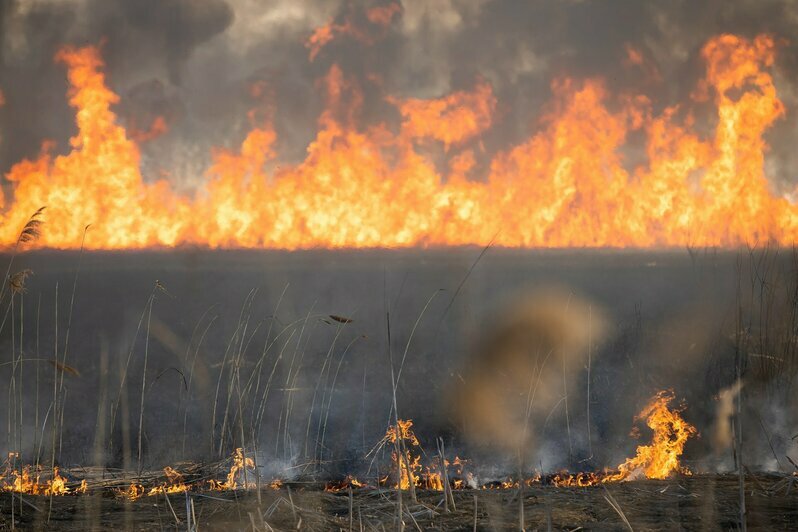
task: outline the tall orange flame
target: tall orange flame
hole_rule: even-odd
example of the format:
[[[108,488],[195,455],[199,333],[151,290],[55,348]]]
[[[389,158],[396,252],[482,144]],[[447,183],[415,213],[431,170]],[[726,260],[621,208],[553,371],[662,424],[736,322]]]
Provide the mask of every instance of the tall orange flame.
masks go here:
[[[488,82],[478,81],[474,89],[431,100],[385,98],[398,109],[403,121],[397,132],[385,126],[360,127],[354,124],[361,93],[334,65],[324,83],[329,100],[304,161],[292,166],[274,164],[276,134],[268,124],[252,129],[238,151],[217,151],[207,180],[193,197],[177,194],[165,180],[146,182],[140,172],[138,147],[110,109],[120,99],[106,85],[98,48],[63,48],[55,57],[68,68],[70,104],[75,108],[78,130],[68,155],[53,157],[46,143],[38,160],[18,162],[5,177],[13,183],[13,196],[8,203],[1,197],[0,245],[11,246],[31,213],[47,204],[48,227],[36,245],[57,248],[78,248],[85,225],[93,224],[86,241],[86,248],[118,249],[189,245],[250,248],[377,247],[484,245],[495,236],[495,244],[508,247],[627,246],[641,247],[697,245],[733,246],[774,241],[788,246],[798,237],[798,207],[772,190],[764,171],[765,130],[785,112],[769,70],[774,61],[776,45],[770,36],[746,39],[725,34],[711,39],[701,50],[707,69],[692,98],[697,102],[711,98],[717,110],[717,125],[708,139],[696,133],[690,113],[673,106],[656,115],[645,95],[611,98],[601,80],[558,79],[552,84],[556,97],[536,135],[492,157],[486,177],[475,175],[480,135],[495,124],[496,99]],[[648,163],[631,171],[624,166],[622,148],[632,130],[646,132]],[[450,170],[441,173],[424,144],[443,145]]]
[[[681,417],[682,408],[669,409],[669,405],[675,398],[673,391],[665,390],[656,394],[634,419],[637,421],[645,419],[647,425],[653,432],[651,444],[638,446],[634,457],[628,458],[613,471],[605,471],[601,473],[580,473],[570,474],[566,472],[554,476],[552,482],[556,485],[582,487],[603,483],[633,480],[638,478],[665,479],[677,473],[691,475],[690,470],[680,464],[680,458],[688,439],[698,434],[697,429]]]
[[[688,439],[697,434],[697,430],[682,418],[678,409],[671,410],[667,407],[674,398],[673,392],[665,391],[658,393],[638,415],[636,419],[645,419],[647,425],[653,432],[653,438],[651,444],[638,446],[635,457],[629,458],[618,467],[619,476],[626,478],[640,470],[646,478],[659,479],[665,479],[675,473],[689,474],[689,471],[681,466],[679,460]]]

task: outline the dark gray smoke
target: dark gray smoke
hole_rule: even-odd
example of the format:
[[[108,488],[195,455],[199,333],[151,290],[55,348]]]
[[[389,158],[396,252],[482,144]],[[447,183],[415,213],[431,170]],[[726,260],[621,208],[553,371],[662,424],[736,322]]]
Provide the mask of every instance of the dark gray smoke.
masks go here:
[[[144,145],[144,168],[147,178],[169,174],[177,187],[195,187],[208,165],[210,145],[236,146],[250,126],[245,112],[264,103],[253,100],[246,87],[255,81],[265,82],[280,141],[281,160],[292,161],[301,158],[315,131],[323,96],[314,84],[334,62],[365,91],[364,121],[396,123],[398,114],[382,100],[384,94],[433,98],[454,90],[472,88],[477,75],[489,80],[498,96],[499,108],[495,124],[484,136],[484,166],[494,151],[505,149],[534,131],[543,105],[551,99],[550,80],[559,76],[605,78],[611,90],[622,88],[649,94],[657,108],[685,101],[704,70],[698,52],[709,37],[726,31],[749,37],[765,32],[789,40],[798,30],[798,9],[793,2],[773,0],[647,3],[634,1],[598,2],[585,1],[523,2],[478,0],[437,2],[405,1],[390,27],[370,45],[340,34],[310,63],[304,42],[315,28],[329,21],[366,25],[364,10],[384,2],[319,2],[284,0],[264,3],[253,0],[5,0],[0,6],[0,87],[9,103],[0,110],[0,171],[6,172],[14,162],[37,154],[43,139],[57,140],[57,149],[66,150],[74,120],[65,98],[64,68],[53,64],[52,56],[61,44],[103,44],[110,86],[123,97],[117,110],[128,127],[146,131],[155,115],[165,116],[171,128],[167,135]],[[779,192],[791,190],[796,182],[794,172],[798,159],[792,148],[798,139],[798,126],[787,115],[769,133],[768,174]],[[798,43],[785,41],[781,45],[775,70],[780,95],[792,110],[798,103]],[[654,84],[638,71],[622,66],[628,44],[640,50],[662,79]],[[365,78],[374,73],[381,81],[379,87]]]
[[[795,457],[796,409],[794,387],[798,356],[795,346],[795,257],[716,253],[489,250],[460,287],[478,252],[472,250],[303,252],[223,251],[115,253],[37,252],[19,257],[14,267],[34,270],[0,333],[0,386],[12,399],[0,412],[0,448],[20,449],[28,463],[49,446],[52,423],[45,423],[54,387],[53,351],[76,372],[63,376],[67,396],[59,464],[105,463],[128,467],[137,463],[137,436],[141,426],[144,466],[157,467],[185,459],[208,460],[230,452],[242,439],[236,416],[242,403],[246,445],[256,442],[270,468],[326,459],[320,473],[333,476],[368,468],[365,455],[384,434],[392,404],[391,367],[402,368],[396,396],[400,417],[414,420],[416,433],[429,450],[438,436],[446,438],[447,450],[503,475],[517,467],[513,456],[496,447],[497,427],[512,430],[512,422],[487,425],[489,442],[474,441],[461,427],[474,404],[452,416],[450,391],[460,388],[467,400],[507,400],[506,416],[526,402],[513,403],[512,386],[493,386],[514,357],[475,369],[469,365],[518,294],[549,292],[552,286],[567,286],[568,326],[587,334],[591,348],[571,360],[566,392],[562,361],[542,372],[530,423],[527,466],[553,471],[561,467],[586,469],[617,466],[651,436],[644,425],[639,442],[629,436],[635,416],[656,392],[669,389],[688,406],[683,415],[703,436],[690,439],[683,459],[695,471],[715,471],[733,466],[732,451],[717,435],[728,431],[728,408],[722,394],[737,382],[737,361],[740,356],[746,464],[754,470],[791,470],[784,454]],[[527,342],[544,339],[534,321],[523,332]],[[145,310],[156,279],[167,291],[156,291],[151,317]],[[240,404],[231,371],[239,367],[243,397]],[[598,337],[599,308],[607,318],[606,337]],[[579,318],[577,293],[592,302]],[[551,311],[538,299],[530,310],[544,316]],[[71,297],[78,260],[80,264],[73,307]],[[523,357],[511,374],[518,377],[525,368]],[[480,391],[474,375],[490,383]],[[7,362],[14,357],[23,359],[16,368]],[[330,315],[353,320],[345,324]]]

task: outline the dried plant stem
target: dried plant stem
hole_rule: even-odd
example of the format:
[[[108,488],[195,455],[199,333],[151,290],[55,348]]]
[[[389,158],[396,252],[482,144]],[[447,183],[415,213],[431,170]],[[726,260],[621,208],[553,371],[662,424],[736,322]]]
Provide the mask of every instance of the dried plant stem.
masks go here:
[[[2,284],[0,284],[0,302],[4,301],[8,281],[14,261],[19,250],[20,244],[35,241],[40,236],[41,226],[43,222],[40,218],[46,207],[42,206],[34,212],[28,220],[18,236],[11,254],[5,275],[2,280]]]
[[[316,304],[315,300],[309,311],[303,320],[286,377],[282,399],[283,403],[278,424],[277,436],[275,452],[279,449],[279,445],[281,441],[284,456],[287,460],[291,451],[290,438],[290,417],[293,406],[294,398],[293,390],[294,390],[298,381],[298,376],[302,361],[306,350],[301,347],[306,328]],[[280,438],[280,433],[282,429],[282,440]]]
[[[203,343],[205,337],[208,331],[217,318],[215,315],[207,324],[200,337],[194,350],[194,355],[191,362],[188,380],[186,387],[186,403],[184,407],[183,425],[182,432],[182,454],[185,455],[186,432],[188,412],[188,408],[191,401],[191,397],[194,374],[197,359],[199,351]],[[201,318],[198,324],[201,323],[205,316],[210,311],[210,307]]]
[[[39,433],[39,390],[40,382],[39,378],[40,338],[40,321],[41,299],[41,294],[40,292],[38,299],[36,318],[36,334],[35,351],[36,355],[35,370],[36,379],[35,396],[34,432],[34,439],[33,448],[37,450],[37,441],[39,447],[40,447],[43,434]],[[39,467],[39,454],[37,453],[35,457],[35,467]]]
[[[308,458],[308,444],[310,428],[315,407],[317,395],[326,371],[332,359],[336,343],[343,330],[343,324],[338,324],[336,328],[336,332],[331,342],[326,354],[315,385],[311,401],[310,409],[306,426],[306,430],[304,446],[304,455]],[[318,431],[316,445],[314,448],[314,461],[316,461],[318,453]],[[318,422],[321,423],[321,416]],[[324,396],[321,398],[323,403]]]
[[[593,459],[592,443],[590,421],[591,423],[590,410],[591,397],[590,395],[591,373],[592,351],[592,305],[588,310],[588,351],[587,356],[588,360],[587,367],[586,414],[587,436],[589,456],[587,460]]]
[[[266,406],[268,399],[272,383],[279,363],[282,359],[285,351],[288,347],[297,329],[291,329],[290,335],[288,336],[274,361],[270,374],[264,387],[263,393],[260,399],[254,424],[255,428],[253,429],[259,434],[260,434],[266,410]],[[272,341],[272,345],[276,342],[280,335]],[[290,330],[287,327],[284,331]]]
[[[150,327],[152,314],[152,310],[155,293],[155,288],[149,298],[145,339],[143,363],[140,402],[140,411],[138,428],[137,449],[138,473],[141,474],[142,470],[142,442],[144,422],[144,414],[146,391],[146,377],[148,364],[149,350]]]
[[[61,361],[62,367],[66,367],[67,355],[74,307],[74,303],[78,279],[80,271],[85,242],[86,234],[90,226],[88,224],[84,229],[78,258],[78,262],[74,277],[68,313],[67,325],[65,335],[62,360]],[[60,373],[59,392],[64,390],[64,372],[63,368]],[[63,427],[65,411],[65,402],[60,411],[60,423]],[[59,436],[59,457],[61,450],[61,441],[62,433]],[[59,364],[57,352],[55,359],[56,366]]]
[[[248,305],[250,298],[255,290],[253,288],[245,299],[240,312],[236,328],[227,345],[224,352],[219,372],[214,399],[211,428],[211,453],[217,452],[221,458],[223,454],[224,426],[220,432],[219,447],[215,450],[215,427],[219,396],[222,380],[227,364],[228,357],[234,344],[239,337],[243,323],[243,317]]]
[[[633,529],[630,523],[622,509],[616,500],[612,495],[607,489],[606,486],[602,486],[605,492],[604,498],[618,515],[620,516],[624,523],[631,532],[633,532]]]
[[[325,414],[321,436],[321,441],[319,445],[320,450],[323,451],[326,437],[328,420],[336,384],[343,362],[349,350],[354,343],[364,337],[360,336],[357,336],[347,345],[339,360],[331,385]],[[319,459],[320,461],[323,457],[321,455]]]
[[[116,402],[115,402],[109,427],[109,441],[108,445],[109,451],[113,448],[113,431],[116,425],[116,420],[119,407],[123,397],[123,391],[126,391],[125,387],[127,383],[127,375],[129,367],[138,337],[150,304],[153,294],[151,294],[148,299],[143,309],[133,338],[128,353],[125,364],[122,368],[120,379],[119,389]],[[125,402],[127,399],[125,392]],[[123,442],[125,445],[129,442]]]
[[[58,408],[58,366],[54,364],[53,393],[53,415],[54,419],[52,425],[51,458],[51,470],[54,470],[55,464],[55,455],[57,430]],[[54,329],[54,360],[58,361],[58,282],[55,283],[55,306]],[[52,510],[52,493],[49,498],[47,522],[49,522]]]
[[[445,447],[443,438],[438,438],[437,441],[439,457],[442,471],[442,479],[444,490],[444,502],[445,512],[449,513],[451,504],[451,510],[456,511],[456,506],[451,486],[449,481],[447,464],[445,452]]]
[[[744,477],[742,450],[742,426],[741,422],[742,404],[742,390],[736,395],[736,405],[737,407],[733,421],[734,432],[733,436],[734,444],[735,458],[738,475],[739,497],[739,525],[742,532],[747,530]],[[743,312],[741,300],[740,288],[738,284],[737,296],[738,298],[738,312],[735,357],[735,365],[737,380],[739,383],[742,378],[742,356],[744,348],[743,325]],[[741,278],[741,260],[738,256],[738,283]],[[753,278],[752,280],[752,292],[753,290]]]

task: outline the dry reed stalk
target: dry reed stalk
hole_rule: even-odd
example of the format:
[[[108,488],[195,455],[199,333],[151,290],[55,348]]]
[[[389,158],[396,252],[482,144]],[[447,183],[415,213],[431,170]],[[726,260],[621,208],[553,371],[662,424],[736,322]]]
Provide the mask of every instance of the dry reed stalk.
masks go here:
[[[265,385],[264,390],[258,405],[255,421],[253,422],[254,426],[254,431],[259,434],[261,433],[262,423],[264,418],[271,385],[279,363],[282,359],[284,353],[297,330],[293,329],[288,337],[285,341],[278,355],[275,359],[272,369]],[[276,337],[272,344],[276,343],[277,339]],[[288,330],[287,328],[283,330]]]
[[[104,456],[107,416],[108,386],[108,379],[103,377],[108,374],[109,369],[108,356],[108,341],[102,336],[99,357],[99,373],[98,382],[99,388],[93,447],[93,460],[95,464],[105,464]],[[90,515],[89,521],[94,528],[99,528],[100,514],[100,505],[95,498],[91,498],[87,508]]]
[[[451,510],[456,511],[456,506],[450,482],[448,476],[448,471],[445,452],[445,447],[443,438],[438,438],[437,443],[439,458],[441,464],[442,474],[442,479],[444,490],[444,500],[445,512],[449,514],[449,507],[451,504]]]
[[[499,234],[500,231],[497,231],[489,242],[482,250],[470,267],[456,289],[450,301],[442,314],[438,324],[438,328],[447,314],[468,279],[475,268],[482,258],[494,243]]]
[[[271,338],[273,328],[275,321],[279,321],[277,317],[284,296],[288,288],[288,282],[284,287],[275,305],[275,308],[271,316],[267,317],[269,321],[269,325],[264,342],[264,347],[252,373],[245,387],[246,393],[251,395],[255,400],[259,396],[263,366],[266,357],[274,343]],[[256,422],[259,410],[259,404],[257,408],[251,408],[250,425],[250,430],[255,433]],[[252,390],[253,380],[255,387],[254,391]],[[253,406],[259,403],[255,401]]]
[[[153,290],[150,296],[148,308],[144,348],[144,353],[140,399],[140,404],[137,445],[137,457],[138,465],[137,470],[140,475],[142,469],[142,453],[144,414],[146,392],[146,378],[149,354],[149,348],[150,328],[152,313],[152,309],[155,296],[155,291],[159,284],[156,280],[156,286]]]
[[[405,347],[396,378],[395,386],[399,386],[398,385],[409,350],[410,345],[417,329],[419,324],[433,300],[444,289],[436,289],[428,299],[415,321],[407,341]]]
[[[319,417],[317,421],[314,459],[318,462],[323,462],[324,444],[326,437],[326,426],[329,415],[329,411],[334,394],[335,386],[343,361],[352,345],[356,341],[358,337],[356,337],[348,343],[341,354],[334,375],[332,371],[335,353],[331,353],[322,391],[322,396],[320,400],[320,406]],[[332,381],[329,379],[332,373]],[[325,406],[325,398],[327,402]],[[315,453],[318,452],[318,457]]]
[[[348,509],[349,527],[349,531],[352,532],[353,526],[353,493],[350,485],[348,488],[348,502],[349,504]]]
[[[473,515],[473,532],[477,532],[477,528],[478,506],[478,500],[476,492],[475,494],[474,492],[473,499],[474,510]]]
[[[257,290],[252,288],[243,302],[236,328],[225,350],[218,377],[214,401],[211,428],[211,452],[214,453],[215,427],[219,396],[222,378],[224,374],[228,358],[234,343],[238,340],[239,352],[243,343],[244,334],[241,329],[245,330],[249,319],[249,315],[244,321],[244,316],[251,307],[252,301]],[[232,384],[235,371],[232,367],[229,371],[230,375],[230,380],[228,384],[227,401],[225,407],[224,421],[220,430],[219,445],[217,452],[220,459],[224,454],[224,444],[225,432],[229,411],[229,405],[232,392]],[[233,361],[237,358],[234,354]]]
[[[394,416],[394,421],[397,433],[394,442],[394,455],[396,458],[396,470],[399,477],[397,481],[397,528],[399,532],[403,532],[404,528],[403,514],[402,509],[403,505],[403,501],[401,485],[401,467],[400,458],[402,450],[401,447],[400,429],[396,395],[396,381],[394,373],[394,364],[392,354],[392,349],[390,319],[390,313],[386,312],[386,326],[388,353],[389,363],[391,371],[392,397],[392,412]],[[412,485],[412,475],[410,478]]]
[[[188,377],[185,389],[185,398],[183,410],[182,441],[181,447],[183,456],[185,453],[185,445],[188,410],[191,400],[191,395],[195,366],[199,350],[210,327],[215,321],[217,316],[212,317],[203,330],[196,344],[194,342],[197,332],[207,316],[217,304],[213,304],[201,315],[194,328],[190,339],[186,347],[186,352],[184,366],[188,368]],[[193,358],[191,355],[192,346],[194,350]]]
[[[232,392],[235,390],[237,397],[238,412],[231,425],[238,421],[239,429],[239,435],[241,439],[241,445],[246,447],[244,425],[244,414],[248,404],[250,403],[250,396],[248,388],[241,388],[241,372],[242,360],[256,334],[263,322],[261,321],[256,326],[250,335],[249,339],[240,351],[239,355],[233,360],[234,375],[231,375],[230,390],[228,397],[228,406],[232,399]]]
[[[742,390],[737,394],[736,401],[737,407],[733,421],[734,433],[734,444],[735,458],[738,475],[739,498],[739,525],[742,532],[747,530],[744,478],[742,451],[742,427],[741,423],[742,405]],[[735,343],[735,360],[737,381],[741,381],[742,377],[742,354],[745,347],[743,344],[744,340],[742,333],[743,321],[742,314],[743,314],[740,291],[740,288],[738,284],[737,299],[738,297],[738,308],[737,331]],[[741,276],[740,271],[740,260],[738,257],[738,283]]]
[[[36,369],[35,405],[34,426],[34,436],[33,449],[37,449],[37,439],[40,447],[43,434],[39,434],[39,387],[40,383],[39,378],[39,373],[40,341],[40,321],[41,299],[41,294],[40,292],[38,299],[36,318],[36,339],[35,343]],[[38,469],[39,461],[39,454],[36,454],[35,459],[35,465]]]
[[[292,513],[294,523],[297,524],[297,528],[299,527],[299,523],[297,519],[296,509],[294,504],[290,486],[286,486]]]
[[[224,373],[224,369],[227,364],[227,359],[234,340],[239,333],[240,323],[239,323],[225,350],[220,368],[213,405],[211,428],[211,453],[216,454],[221,458],[223,454],[222,446],[224,437],[223,433],[220,434],[219,448],[216,450],[215,443],[215,429],[219,395],[222,377]]]
[[[251,439],[254,450],[253,451],[253,462],[256,479],[256,484],[258,507],[259,515],[262,521],[262,513],[261,508],[262,504],[261,483],[261,477],[260,470],[258,462],[258,440],[254,434],[252,434]]]
[[[624,523],[630,531],[630,532],[634,532],[632,527],[630,523],[622,509],[611,493],[607,490],[606,486],[602,486],[605,492],[604,498],[618,515],[620,516]]]
[[[119,407],[123,397],[123,389],[125,392],[125,400],[127,400],[126,394],[127,376],[129,367],[138,337],[150,304],[153,294],[150,294],[143,309],[126,359],[124,367],[121,368],[119,391],[117,395],[117,399],[114,406],[109,427],[110,432],[109,437],[108,447],[109,453],[113,447],[113,432],[116,425],[116,419]]]
[[[186,401],[184,409],[182,436],[182,454],[185,455],[186,428],[187,424],[188,407],[190,403],[192,388],[194,373],[197,359],[200,348],[208,331],[217,318],[219,316],[214,316],[208,323],[202,333],[194,351],[194,355],[190,367],[188,381],[186,388]],[[197,325],[199,325],[206,315],[213,307],[212,305],[203,315]]]
[[[286,392],[289,392],[288,401],[284,401],[286,405],[285,414],[283,424],[283,451],[285,460],[290,460],[291,446],[289,427],[290,429],[290,419],[292,414],[295,401],[295,395],[293,392],[297,389],[299,376],[302,365],[311,335],[307,334],[304,346],[299,353],[299,358],[296,364],[296,368],[291,376],[292,369],[289,369],[289,374],[287,378],[290,384],[284,391],[284,398]],[[315,301],[303,323],[297,343],[297,348],[301,345],[302,337],[308,322],[311,316],[311,312],[315,308],[316,303]],[[297,350],[295,350],[290,367],[293,369],[297,354]]]
[[[234,376],[231,374],[231,391],[228,397],[228,406],[230,402],[233,386],[237,395],[237,400],[238,412],[237,417],[239,428],[239,435],[241,439],[241,446],[246,448],[244,425],[244,412],[250,396],[246,387],[242,392],[241,381],[241,373],[242,360],[263,322],[259,321],[254,328],[247,341],[240,346],[238,355],[233,362],[234,372]],[[242,343],[246,333],[246,326],[242,334]],[[245,486],[247,481],[247,472],[244,470]],[[248,316],[247,323],[250,321]],[[251,444],[255,445],[254,440]]]
[[[75,295],[77,287],[77,283],[80,271],[85,242],[86,234],[91,225],[86,225],[84,228],[78,259],[78,263],[73,280],[72,292],[70,297],[70,301],[63,350],[63,356],[61,360],[61,364],[63,368],[68,367],[66,363],[73,315]],[[66,390],[64,390],[64,370],[62,370],[59,385],[59,392],[63,392],[65,401]],[[64,401],[60,412],[60,426],[63,427],[66,408],[65,407],[66,403]],[[60,431],[59,438],[59,457],[61,452],[63,430]],[[58,363],[58,356],[56,350],[55,362]]]
[[[343,325],[338,325],[334,336],[327,351],[321,368],[318,376],[312,397],[310,409],[306,426],[306,430],[304,446],[304,456],[308,459],[308,444],[310,428],[315,407],[317,395],[323,378],[327,369],[331,362],[335,347],[337,341],[343,331]],[[317,462],[318,444],[318,430],[317,432],[317,440],[314,449],[314,454],[313,461]],[[321,423],[321,416],[318,422]],[[322,403],[324,397],[322,395]]]
[[[590,393],[591,376],[592,354],[592,306],[588,306],[588,350],[587,354],[588,362],[587,366],[586,399],[586,414],[587,436],[589,457],[582,461],[587,461],[593,458],[591,431],[590,422],[590,404],[591,400]]]
[[[58,413],[58,379],[57,368],[54,368],[53,391],[53,412],[54,420],[52,424],[51,461],[51,470],[55,469],[55,457],[56,437]],[[55,295],[54,346],[54,359],[58,360],[58,282],[55,283]],[[49,524],[52,511],[52,493],[49,498],[47,522]]]
[[[396,395],[400,377],[409,351],[409,348],[418,326],[426,311],[434,298],[443,289],[437,289],[429,298],[422,309],[414,323],[407,341],[405,347],[398,371],[394,374],[394,364],[392,354],[392,348],[390,332],[390,320],[389,313],[386,313],[388,340],[389,361],[391,368],[392,390],[392,412],[394,416],[394,422],[399,432],[399,419],[397,401]],[[416,502],[417,498],[413,473],[410,468],[409,460],[406,460],[406,466],[408,475],[410,492],[412,500]],[[403,441],[399,445],[404,453],[406,452]],[[397,470],[401,476],[400,466]],[[397,440],[400,435],[397,431]],[[388,414],[390,419],[391,413]],[[408,453],[407,458],[410,458]]]
[[[321,442],[318,447],[323,451],[326,437],[327,427],[333,395],[339,374],[344,360],[351,347],[356,341],[366,337],[362,335],[354,338],[346,347],[340,358],[332,381],[325,415],[321,437]],[[323,456],[320,456],[320,460],[322,460]],[[318,434],[317,439],[318,441]]]
[[[33,213],[21,230],[17,240],[12,251],[2,285],[0,288],[0,303],[4,300],[6,285],[6,280],[8,280],[15,258],[19,249],[20,244],[24,244],[36,241],[40,237],[42,226],[44,222],[40,219],[47,206],[42,206]]]

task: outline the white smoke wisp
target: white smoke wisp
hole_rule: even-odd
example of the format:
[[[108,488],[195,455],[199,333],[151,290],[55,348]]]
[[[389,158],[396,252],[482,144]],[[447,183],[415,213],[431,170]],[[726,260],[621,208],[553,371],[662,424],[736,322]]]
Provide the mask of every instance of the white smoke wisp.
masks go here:
[[[738,379],[735,383],[721,390],[717,397],[716,416],[712,434],[712,442],[715,453],[719,455],[730,448],[733,442],[732,417],[734,416],[735,404],[735,400],[743,388],[743,381]]]

